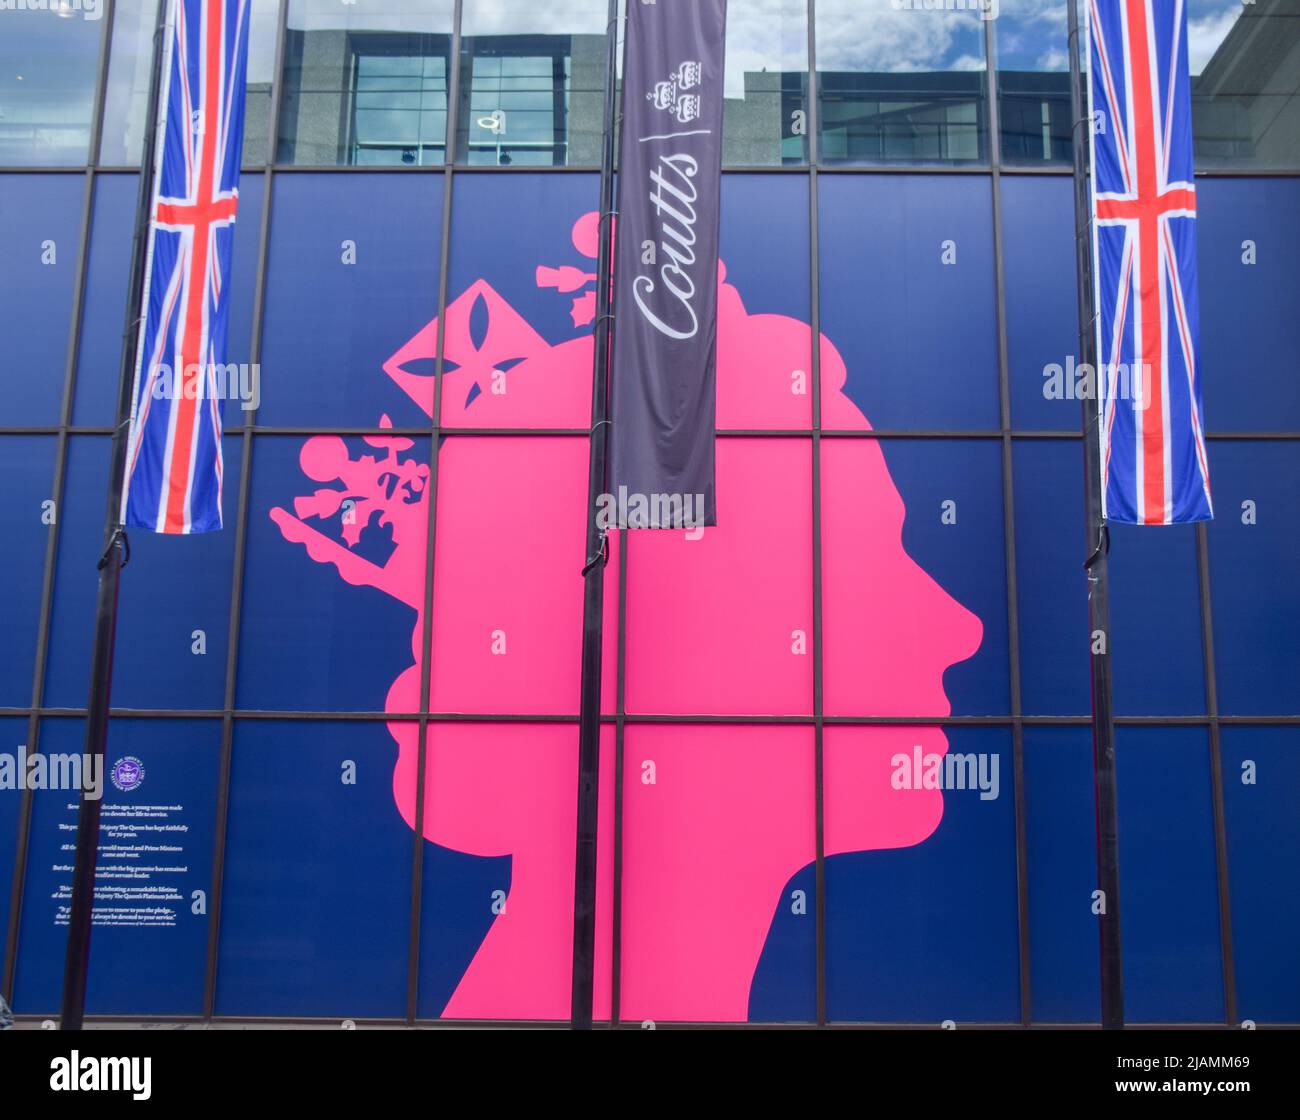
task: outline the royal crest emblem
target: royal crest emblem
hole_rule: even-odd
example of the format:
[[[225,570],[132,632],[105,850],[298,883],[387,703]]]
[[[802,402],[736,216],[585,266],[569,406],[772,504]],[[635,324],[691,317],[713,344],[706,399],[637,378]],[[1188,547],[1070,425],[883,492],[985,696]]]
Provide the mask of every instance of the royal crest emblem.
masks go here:
[[[688,123],[699,118],[701,114],[701,101],[699,95],[686,92],[699,86],[702,80],[702,65],[698,62],[688,61],[682,63],[667,80],[656,82],[653,90],[647,93],[646,98],[654,104],[657,109],[669,112],[679,123]]]

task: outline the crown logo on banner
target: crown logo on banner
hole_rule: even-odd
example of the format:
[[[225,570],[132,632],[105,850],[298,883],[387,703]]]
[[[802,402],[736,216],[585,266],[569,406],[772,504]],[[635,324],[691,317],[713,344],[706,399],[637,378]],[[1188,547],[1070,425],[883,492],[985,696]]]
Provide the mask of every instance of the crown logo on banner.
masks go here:
[[[652,90],[645,95],[657,109],[669,113],[680,123],[689,123],[699,118],[701,111],[701,100],[698,94],[687,92],[698,87],[702,80],[702,65],[696,61],[685,61],[664,81],[657,82]]]

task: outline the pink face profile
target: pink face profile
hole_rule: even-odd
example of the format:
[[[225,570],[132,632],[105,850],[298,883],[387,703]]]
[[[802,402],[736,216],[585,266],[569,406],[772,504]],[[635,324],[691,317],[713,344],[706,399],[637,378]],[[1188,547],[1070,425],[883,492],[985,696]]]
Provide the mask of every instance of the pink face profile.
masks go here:
[[[402,456],[410,441],[372,437],[377,453],[352,462],[341,442],[318,436],[304,444],[302,466],[312,480],[342,482],[270,513],[283,534],[354,584],[375,587],[413,607],[412,666],[392,684],[386,711],[417,712],[425,670],[434,714],[569,717],[551,721],[430,723],[422,823],[426,839],[465,853],[512,857],[505,903],[443,1012],[451,1018],[566,1019],[569,1013],[582,579],[587,460],[586,435],[450,435],[438,453],[431,663],[421,665],[429,468]],[[813,728],[807,723],[726,722],[725,717],[801,716],[813,713],[813,604],[812,443],[806,438],[746,434],[720,438],[717,449],[718,527],[696,531],[632,531],[627,538],[625,689],[620,1014],[630,1020],[730,1021],[746,1019],[752,978],[787,881],[815,859]],[[982,623],[948,596],[903,550],[904,507],[875,438],[825,437],[821,449],[824,711],[830,716],[948,715],[942,673],[980,646]],[[442,427],[586,429],[590,426],[591,337],[549,345],[483,280],[448,305],[439,414]],[[947,742],[938,727],[829,725],[824,732],[825,854],[917,845],[935,830],[944,810],[939,790],[894,789],[890,760],[899,753],[943,754]],[[811,425],[810,329],[788,316],[749,314],[720,267],[717,426],[723,430],[807,429]],[[609,1017],[611,995],[614,730],[606,724],[602,746],[596,1015]],[[821,418],[827,431],[868,431],[867,419],[843,393],[846,369],[833,344],[821,338]],[[409,368],[435,355],[439,324],[434,320],[401,347],[383,368],[428,414],[434,410],[434,380]],[[411,827],[417,822],[417,726],[393,720],[395,805]],[[603,709],[615,711],[620,560],[616,542],[607,568]],[[382,569],[350,551],[367,524],[391,531],[396,548]],[[539,267],[538,284],[570,293],[589,288],[590,272]],[[574,226],[575,248],[595,258],[595,216],[587,215]],[[573,299],[575,326],[591,322],[590,290]],[[712,717],[704,723],[638,721],[656,715]]]

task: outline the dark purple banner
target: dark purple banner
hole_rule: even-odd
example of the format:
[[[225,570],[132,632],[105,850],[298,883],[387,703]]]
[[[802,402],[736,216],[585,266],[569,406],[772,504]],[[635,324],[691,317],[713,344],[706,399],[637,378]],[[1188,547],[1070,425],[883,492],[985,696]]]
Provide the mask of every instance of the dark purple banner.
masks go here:
[[[615,322],[612,385],[612,489],[601,512],[611,525],[632,528],[696,527],[715,524],[715,424],[716,320],[726,0],[628,0],[614,297]]]

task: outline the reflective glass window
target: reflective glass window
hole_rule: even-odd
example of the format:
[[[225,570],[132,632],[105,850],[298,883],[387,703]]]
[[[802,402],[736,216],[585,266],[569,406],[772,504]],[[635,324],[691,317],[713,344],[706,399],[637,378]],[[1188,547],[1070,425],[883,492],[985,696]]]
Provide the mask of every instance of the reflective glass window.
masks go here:
[[[157,18],[157,0],[117,0],[114,13],[99,160],[105,166],[138,166],[141,158],[152,66],[152,50]],[[251,0],[250,14],[243,165],[256,166],[265,162],[279,6],[277,0]]]
[[[606,0],[557,0],[541,5],[532,0],[465,0],[462,18],[461,82],[457,147],[457,162],[493,166],[525,165],[530,166],[599,165],[608,15]]]
[[[1234,168],[1293,169],[1300,167],[1300,0],[1262,0],[1245,4],[1237,0],[1188,0],[1187,50],[1192,89],[1195,156],[1198,169]],[[1071,151],[1067,31],[1065,7],[1038,0],[1003,0],[995,27],[1003,160],[1011,164],[1070,163]]]
[[[969,163],[985,159],[986,112],[983,17],[993,13],[979,10],[980,0],[968,0],[960,10],[923,6],[928,0],[822,0],[815,9],[821,160],[827,163],[880,164],[902,163],[931,164]]]
[[[1000,0],[1000,13],[994,24],[1002,158],[1008,164],[1040,165],[1046,163],[1068,164],[1072,162],[1067,18],[1065,6],[1040,0]]]
[[[0,166],[61,166],[85,164],[93,115],[105,0],[53,0],[40,9],[15,8],[0,13]]]
[[[807,162],[807,0],[732,0],[728,6],[725,66],[724,139],[724,163],[737,166],[796,164]]]
[[[1267,169],[1300,169],[1300,0],[1254,0],[1246,5],[1237,0],[1188,0],[1188,45],[1193,101],[1193,129],[1197,169],[1236,167]]]
[[[310,165],[414,166],[444,163],[453,0],[401,0],[396,4],[365,0],[340,5],[336,0],[290,0],[285,47],[282,102],[278,132],[278,158],[281,162]]]

